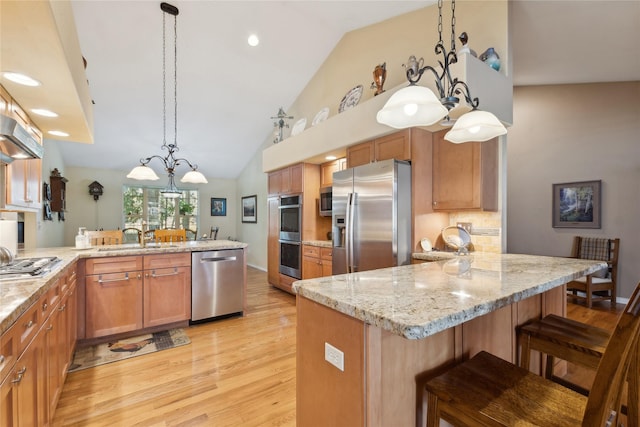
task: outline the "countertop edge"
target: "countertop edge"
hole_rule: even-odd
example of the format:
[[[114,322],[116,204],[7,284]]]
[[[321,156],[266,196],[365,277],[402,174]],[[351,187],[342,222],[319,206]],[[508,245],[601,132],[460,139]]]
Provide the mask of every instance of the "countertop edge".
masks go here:
[[[248,247],[248,243],[222,240],[214,240],[210,241],[199,241],[149,248],[132,247],[123,249],[121,245],[96,247],[85,250],[79,250],[73,247],[40,248],[33,250],[21,251],[17,254],[19,258],[55,256],[62,260],[47,274],[42,278],[0,282],[1,295],[0,304],[0,334],[6,332],[24,312],[28,310],[40,297],[46,293],[55,281],[69,265],[81,259],[120,256],[148,255],[187,252],[196,252],[212,250],[241,249]]]
[[[294,282],[293,289],[296,294],[372,325],[409,339],[421,339],[458,325],[513,303],[547,291],[590,273],[606,267],[606,263],[598,261],[588,261],[571,259],[556,257],[539,257],[541,261],[551,259],[561,263],[565,260],[567,265],[582,265],[582,268],[575,268],[570,272],[543,280],[512,293],[493,299],[486,299],[462,309],[436,318],[424,323],[406,321],[399,321],[389,316],[381,315],[379,306],[377,312],[365,306],[354,304],[357,299],[353,294],[346,298],[332,297],[319,286],[317,282],[322,282],[322,278]],[[374,271],[384,272],[390,276],[399,276],[408,269],[416,269],[423,265],[432,264],[442,266],[449,261],[435,261],[435,262],[396,267]],[[343,274],[344,281],[356,280],[364,273]],[[502,255],[494,253],[494,257],[508,258],[509,254]]]

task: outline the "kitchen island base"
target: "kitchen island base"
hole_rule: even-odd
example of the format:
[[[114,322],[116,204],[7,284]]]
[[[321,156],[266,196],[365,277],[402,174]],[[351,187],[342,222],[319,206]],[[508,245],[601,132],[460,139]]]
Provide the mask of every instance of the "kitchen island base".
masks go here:
[[[566,312],[565,286],[560,286],[545,292],[505,306],[489,313],[421,339],[408,339],[344,314],[299,295],[297,301],[297,425],[301,427],[320,425],[381,427],[393,425],[402,426],[425,426],[426,397],[423,391],[426,380],[440,370],[458,361],[465,360],[483,349],[513,363],[517,361],[517,327],[532,319],[552,313],[564,316]],[[343,353],[344,371],[326,360],[325,342]],[[537,373],[541,372],[542,359],[536,354],[531,360],[531,370]]]

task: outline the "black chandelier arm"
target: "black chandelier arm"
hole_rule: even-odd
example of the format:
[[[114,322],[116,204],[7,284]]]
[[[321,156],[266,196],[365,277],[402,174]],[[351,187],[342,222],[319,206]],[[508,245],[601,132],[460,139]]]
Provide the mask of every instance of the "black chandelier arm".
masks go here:
[[[453,81],[449,92],[451,97],[455,94],[462,94],[465,100],[474,110],[478,108],[479,104],[479,98],[471,98],[470,90],[468,86],[464,81],[459,80],[456,77]]]
[[[198,165],[194,163],[193,164],[186,159],[184,158],[179,158],[174,160],[174,167],[177,166],[183,162],[187,164],[193,171],[196,171],[198,167]]]
[[[435,81],[440,97],[443,98],[445,94],[444,88],[442,84],[442,76],[438,74],[435,68],[434,68],[429,65],[427,65],[422,68],[414,75],[413,69],[407,68],[406,74],[407,78],[411,85],[416,85],[419,81],[425,71],[431,71],[436,78]]]
[[[140,162],[142,166],[146,166],[151,160],[155,158],[160,159],[163,163],[166,169],[170,168],[169,167],[168,159],[164,157],[162,157],[158,155],[153,155],[151,156],[146,158],[142,158],[141,157]]]

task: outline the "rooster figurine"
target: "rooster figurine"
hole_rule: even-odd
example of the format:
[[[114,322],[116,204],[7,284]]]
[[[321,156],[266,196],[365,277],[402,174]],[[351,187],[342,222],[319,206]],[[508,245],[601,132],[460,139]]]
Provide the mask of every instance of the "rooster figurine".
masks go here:
[[[154,338],[144,339],[144,340],[132,343],[109,343],[108,346],[111,352],[129,352],[131,353],[139,351],[147,345],[154,342]]]

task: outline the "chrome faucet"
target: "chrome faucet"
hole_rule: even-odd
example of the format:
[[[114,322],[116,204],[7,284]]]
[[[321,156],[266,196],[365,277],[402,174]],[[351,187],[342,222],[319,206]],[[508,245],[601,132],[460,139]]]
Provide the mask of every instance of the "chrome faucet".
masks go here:
[[[145,248],[146,246],[146,231],[147,222],[143,220],[142,223],[142,229],[140,241],[141,248]]]

